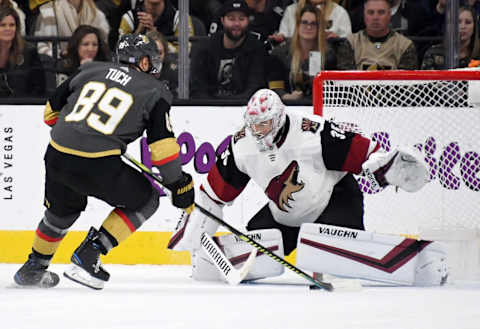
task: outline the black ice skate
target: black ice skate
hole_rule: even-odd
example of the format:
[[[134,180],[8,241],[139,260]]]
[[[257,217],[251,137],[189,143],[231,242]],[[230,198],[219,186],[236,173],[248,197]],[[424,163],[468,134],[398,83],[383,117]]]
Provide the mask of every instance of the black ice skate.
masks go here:
[[[100,253],[106,253],[105,249],[99,240],[99,233],[93,226],[89,231],[87,237],[82,243],[74,252],[71,258],[73,264],[71,269],[65,271],[64,276],[71,280],[91,288],[99,290],[104,288],[104,283],[109,280],[109,273],[102,268],[100,258]]]
[[[40,259],[33,254],[30,254],[28,259],[24,265],[18,270],[14,276],[14,281],[20,286],[30,287],[49,288],[56,286],[59,282],[59,276],[55,273],[47,270],[48,266]]]

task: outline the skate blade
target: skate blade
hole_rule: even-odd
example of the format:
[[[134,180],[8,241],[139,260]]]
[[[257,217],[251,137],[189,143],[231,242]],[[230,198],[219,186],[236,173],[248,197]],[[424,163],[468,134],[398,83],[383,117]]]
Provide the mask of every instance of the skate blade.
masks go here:
[[[45,289],[52,288],[58,285],[59,281],[59,279],[58,275],[54,273],[47,272],[42,275],[42,276],[40,280],[36,283],[32,284],[28,284],[24,283],[17,273],[14,278],[15,285],[19,288],[36,288]]]
[[[92,277],[89,273],[82,268],[77,265],[73,264],[72,267],[64,272],[64,276],[69,279],[75,282],[90,288],[97,290],[103,289],[105,281]]]

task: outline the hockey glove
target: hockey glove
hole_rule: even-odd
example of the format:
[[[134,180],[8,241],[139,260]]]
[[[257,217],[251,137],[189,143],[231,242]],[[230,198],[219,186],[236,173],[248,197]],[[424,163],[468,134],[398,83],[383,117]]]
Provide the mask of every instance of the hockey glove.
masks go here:
[[[363,173],[370,182],[374,190],[377,190],[388,185],[396,186],[408,192],[415,192],[421,189],[429,180],[429,172],[421,154],[418,150],[412,147],[400,147],[387,153],[376,152],[370,155],[369,159],[362,164]]]
[[[183,172],[181,178],[177,181],[173,183],[165,185],[171,191],[172,195],[172,204],[178,208],[182,208],[189,214],[193,211],[194,207],[194,187],[192,177],[190,174]]]

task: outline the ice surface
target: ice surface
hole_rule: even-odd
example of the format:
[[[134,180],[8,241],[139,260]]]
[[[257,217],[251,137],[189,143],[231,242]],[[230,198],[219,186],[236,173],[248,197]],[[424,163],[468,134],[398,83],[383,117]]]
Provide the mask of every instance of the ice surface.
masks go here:
[[[12,278],[19,264],[0,264],[0,329],[44,329],[82,329],[86,328],[107,329],[147,329],[151,328],[166,329],[188,328],[195,329],[234,329],[238,328],[247,329],[312,329],[316,328],[337,329],[480,329],[480,284],[464,282],[431,288],[368,286],[357,292],[328,292],[309,289],[301,284],[303,280],[290,272],[268,284],[230,286],[220,283],[195,282],[189,276],[190,266],[104,265],[111,274],[111,278],[102,291],[92,290],[71,282],[62,276],[59,286],[50,290],[18,288],[14,286]],[[52,264],[51,269],[61,275],[67,265]],[[287,286],[278,283],[295,283]]]

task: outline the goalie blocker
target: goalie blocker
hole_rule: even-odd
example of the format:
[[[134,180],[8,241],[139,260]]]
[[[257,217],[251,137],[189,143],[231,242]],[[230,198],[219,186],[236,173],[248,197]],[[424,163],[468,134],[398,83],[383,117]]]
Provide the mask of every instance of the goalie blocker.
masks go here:
[[[297,244],[297,266],[314,272],[327,273],[343,277],[378,281],[398,285],[428,286],[441,285],[445,283],[448,275],[445,249],[439,242],[412,239],[394,235],[381,234],[321,224],[302,224]]]

